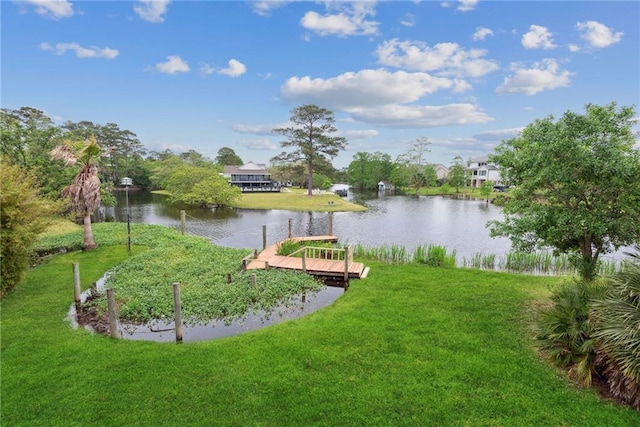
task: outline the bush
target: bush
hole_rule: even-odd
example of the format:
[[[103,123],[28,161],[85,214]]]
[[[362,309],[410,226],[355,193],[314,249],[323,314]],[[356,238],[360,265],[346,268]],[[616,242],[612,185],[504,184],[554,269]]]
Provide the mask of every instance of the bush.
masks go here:
[[[541,311],[538,321],[538,330],[537,337],[540,348],[552,363],[562,367],[569,368],[569,374],[585,385],[591,385],[592,376],[596,371],[596,352],[593,337],[594,329],[589,314],[592,301],[602,296],[605,288],[601,283],[581,280],[575,280],[571,282],[565,282],[556,289],[551,296],[552,306]]]
[[[23,170],[19,166],[6,164],[5,160],[0,157],[0,219],[1,251],[0,274],[0,297],[19,283],[29,264],[29,258],[33,245],[37,238],[38,233],[45,228],[50,217],[57,207],[39,195],[39,189],[34,175]]]
[[[626,262],[622,271],[612,276],[607,279],[608,287],[604,297],[594,302],[592,314],[594,319],[594,337],[599,361],[602,365],[612,394],[621,400],[630,404],[636,409],[640,409],[640,252],[632,255],[632,259]]]

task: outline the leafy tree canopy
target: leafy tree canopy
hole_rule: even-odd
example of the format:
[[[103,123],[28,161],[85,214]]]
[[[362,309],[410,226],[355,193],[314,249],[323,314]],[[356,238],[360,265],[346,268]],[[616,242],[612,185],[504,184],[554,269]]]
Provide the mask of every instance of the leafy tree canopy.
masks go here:
[[[234,150],[228,147],[223,147],[218,150],[217,155],[215,159],[216,163],[222,166],[243,165],[244,163],[240,157],[236,154]]]
[[[551,116],[528,125],[517,138],[503,141],[497,148],[492,160],[499,164],[506,182],[516,186],[504,208],[505,220],[490,223],[493,236],[509,236],[517,249],[526,250],[546,246],[553,247],[556,251],[572,255],[584,279],[593,279],[600,255],[640,241],[640,152],[636,146],[637,140],[632,128],[637,122],[634,109],[630,107],[617,108],[615,103],[602,106],[587,104],[585,115],[568,111],[557,121]]]
[[[206,167],[202,167],[189,165],[184,165],[174,170],[167,182],[166,189],[171,193],[170,200],[174,203],[179,203],[194,206],[227,206],[241,196],[241,191],[238,187],[232,186],[214,169]]]
[[[348,165],[349,180],[350,184],[361,190],[375,190],[380,181],[388,181],[392,179],[392,174],[396,165],[392,162],[391,157],[387,154],[379,152],[371,153],[363,152],[359,152],[354,155],[352,162]]]
[[[304,105],[293,109],[290,120],[294,126],[274,129],[274,132],[286,136],[287,140],[280,143],[283,148],[294,148],[291,152],[283,152],[271,160],[278,163],[285,162],[293,163],[302,162],[306,165],[307,173],[308,195],[313,195],[313,177],[314,169],[319,164],[326,163],[337,155],[339,151],[345,149],[347,143],[345,137],[330,136],[338,130],[334,125],[335,119],[332,111],[313,105]]]
[[[456,156],[453,161],[452,165],[449,169],[448,179],[448,183],[456,188],[456,193],[460,193],[459,192],[460,187],[466,185],[467,174],[467,170],[461,157],[460,156]]]
[[[435,168],[427,164],[427,155],[430,151],[428,147],[431,144],[426,137],[419,137],[413,143],[408,150],[397,158],[399,180],[413,188],[417,197],[419,193],[420,188],[429,186],[435,184],[437,178]]]

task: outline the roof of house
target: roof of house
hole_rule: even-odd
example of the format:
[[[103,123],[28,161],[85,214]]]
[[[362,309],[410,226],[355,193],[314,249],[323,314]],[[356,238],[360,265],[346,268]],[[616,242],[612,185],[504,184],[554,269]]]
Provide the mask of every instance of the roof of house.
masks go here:
[[[224,173],[228,175],[233,174],[248,174],[255,173],[264,174],[268,173],[267,170],[266,164],[258,164],[251,162],[249,162],[241,166],[224,166]]]

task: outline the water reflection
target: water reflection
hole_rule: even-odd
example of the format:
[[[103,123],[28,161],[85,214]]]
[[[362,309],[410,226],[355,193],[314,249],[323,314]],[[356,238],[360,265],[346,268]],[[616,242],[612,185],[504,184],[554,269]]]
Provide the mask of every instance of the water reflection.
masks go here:
[[[268,313],[264,312],[248,314],[244,318],[227,322],[221,321],[213,321],[202,324],[183,324],[183,342],[205,340],[233,336],[242,333],[308,315],[334,302],[345,292],[344,288],[327,286],[316,292],[311,292],[291,299],[277,306]],[[118,332],[122,338],[133,340],[147,340],[161,342],[168,342],[175,341],[175,322],[169,322],[157,321],[146,324],[135,324],[118,321]],[[73,328],[79,327],[75,303],[70,306],[67,317]],[[108,272],[94,284],[95,292],[102,293],[106,292],[105,283],[111,273]],[[85,304],[94,291],[91,287],[83,292],[80,299],[81,304]],[[91,325],[83,325],[86,329],[93,330]]]
[[[437,244],[456,251],[458,259],[467,258],[478,252],[502,255],[509,251],[510,243],[507,238],[491,238],[485,225],[488,221],[502,219],[501,208],[480,200],[462,200],[438,196],[432,197],[420,197],[393,195],[386,193],[372,193],[362,194],[350,192],[349,199],[367,206],[369,210],[362,212],[337,212],[332,214],[333,233],[343,241],[353,244],[359,243],[367,246],[400,245],[410,250],[425,244]],[[212,242],[225,246],[240,248],[262,248],[262,225],[267,227],[267,244],[287,238],[289,218],[292,220],[292,233],[298,236],[328,234],[329,230],[329,213],[274,210],[222,209],[215,210],[195,208],[187,210],[187,233],[209,238]],[[167,204],[164,196],[131,191],[129,197],[132,221],[176,227],[180,225],[180,208]],[[126,221],[124,193],[116,195],[120,206],[104,210],[106,220]]]
[[[300,296],[288,302],[277,307],[270,313],[251,314],[242,319],[226,323],[222,321],[191,325],[187,324],[183,325],[183,342],[204,340],[232,336],[249,331],[258,329],[285,321],[305,316],[331,304],[344,293],[344,288],[327,287],[312,295],[306,295],[304,299]],[[161,342],[170,342],[175,341],[174,323],[156,322],[147,325],[119,324],[119,330],[123,338],[134,340],[149,340]]]

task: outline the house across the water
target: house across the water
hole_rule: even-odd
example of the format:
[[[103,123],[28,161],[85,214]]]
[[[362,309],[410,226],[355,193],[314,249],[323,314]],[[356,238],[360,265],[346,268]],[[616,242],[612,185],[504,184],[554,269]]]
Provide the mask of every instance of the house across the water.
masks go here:
[[[279,192],[281,188],[280,182],[271,181],[271,175],[265,164],[258,164],[250,162],[240,166],[224,166],[224,176],[228,178],[230,184],[237,186],[244,192]]]
[[[482,183],[486,181],[491,182],[494,186],[498,186],[502,184],[499,168],[496,164],[488,161],[488,156],[484,156],[471,159],[468,162],[468,168],[471,180],[471,186],[475,188],[481,187]]]

